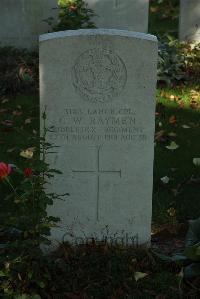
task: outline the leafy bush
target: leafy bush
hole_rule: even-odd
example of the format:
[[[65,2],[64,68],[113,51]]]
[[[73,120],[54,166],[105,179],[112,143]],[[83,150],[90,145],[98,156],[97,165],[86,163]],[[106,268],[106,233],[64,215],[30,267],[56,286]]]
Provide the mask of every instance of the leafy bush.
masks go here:
[[[185,65],[184,58],[181,54],[179,50],[178,44],[176,40],[170,40],[166,41],[159,41],[159,50],[158,55],[159,53],[158,66],[158,81],[163,82],[167,84],[171,84],[173,82],[177,82],[182,80],[185,79]]]
[[[152,0],[148,2],[150,2],[149,21],[149,32],[156,35],[157,36],[166,36],[166,34],[168,34],[172,35],[176,38],[178,38],[178,34],[179,12],[179,0]]]
[[[53,32],[54,31],[59,31],[70,30],[91,28],[95,28],[95,25],[91,20],[94,15],[93,10],[88,8],[87,4],[82,0],[59,0],[58,2],[58,6],[59,12],[57,24],[55,26],[55,22],[54,18],[50,18],[45,21],[51,26]]]
[[[181,83],[194,81],[193,83],[200,81],[199,75],[200,71],[200,45],[193,45],[186,43],[181,43],[177,40],[170,37],[166,39],[159,41],[159,50],[158,55],[159,53],[158,64],[158,82],[163,83],[170,85]]]
[[[185,58],[185,62],[187,77],[189,81],[195,80],[198,84],[200,81],[200,43],[195,45],[193,45],[185,43],[182,47],[182,52]]]
[[[47,193],[45,189],[48,180],[53,177],[54,173],[59,173],[55,169],[50,169],[45,159],[52,147],[51,145],[45,142],[45,136],[48,131],[44,126],[44,134],[41,138],[41,144],[40,153],[42,158],[39,160],[37,156],[33,158],[33,149],[31,149],[21,152],[21,156],[28,160],[28,167],[23,170],[14,165],[10,165],[2,162],[0,164],[0,184],[4,186],[1,191],[0,212],[0,217],[1,221],[0,226],[0,297],[5,298],[16,298],[24,293],[30,294],[44,288],[48,276],[43,275],[45,262],[46,258],[41,251],[41,245],[49,243],[48,237],[50,233],[50,229],[59,219],[47,215],[46,209],[48,205],[52,205],[54,200],[58,199],[62,196],[52,193]],[[43,115],[45,125],[45,112]],[[18,297],[22,299],[27,297]]]
[[[25,49],[18,49],[11,47],[0,47],[0,96],[6,94],[11,93],[15,93],[33,89],[38,86],[38,70],[39,60],[38,53],[29,51]]]

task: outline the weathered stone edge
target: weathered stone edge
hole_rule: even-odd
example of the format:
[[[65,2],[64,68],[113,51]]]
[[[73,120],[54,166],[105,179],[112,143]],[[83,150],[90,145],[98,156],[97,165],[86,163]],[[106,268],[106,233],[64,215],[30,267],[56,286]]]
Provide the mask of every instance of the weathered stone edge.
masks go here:
[[[139,39],[143,40],[147,40],[155,42],[157,42],[157,37],[153,35],[137,32],[125,30],[111,29],[80,29],[78,30],[70,30],[55,32],[51,33],[43,34],[39,36],[39,42],[41,42],[53,39],[57,39],[66,37],[83,36],[90,36],[98,34],[99,35],[115,36],[130,37]]]

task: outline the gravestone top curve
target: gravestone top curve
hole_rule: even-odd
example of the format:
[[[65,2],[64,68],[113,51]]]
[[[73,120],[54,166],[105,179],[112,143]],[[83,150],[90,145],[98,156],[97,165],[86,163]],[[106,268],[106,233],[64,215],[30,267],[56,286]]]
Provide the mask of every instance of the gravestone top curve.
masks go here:
[[[143,39],[155,42],[157,42],[157,37],[153,35],[137,32],[125,30],[111,29],[80,29],[78,30],[69,30],[56,32],[44,34],[40,35],[39,40],[41,42],[42,42],[53,39],[68,37],[76,36],[80,36],[105,35],[129,37],[140,39]]]

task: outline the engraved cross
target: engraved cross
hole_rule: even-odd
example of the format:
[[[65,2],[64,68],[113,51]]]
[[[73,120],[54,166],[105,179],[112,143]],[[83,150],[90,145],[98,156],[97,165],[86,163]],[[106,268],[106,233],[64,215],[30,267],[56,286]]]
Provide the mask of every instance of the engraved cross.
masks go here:
[[[100,164],[100,148],[99,146],[97,150],[96,165],[96,170],[72,170],[73,173],[90,173],[95,175],[97,179],[97,191],[96,200],[97,198],[96,215],[97,221],[99,221],[99,211],[100,193],[100,176],[103,174],[117,174],[121,179],[122,173],[122,171],[120,170],[105,170],[101,169]]]

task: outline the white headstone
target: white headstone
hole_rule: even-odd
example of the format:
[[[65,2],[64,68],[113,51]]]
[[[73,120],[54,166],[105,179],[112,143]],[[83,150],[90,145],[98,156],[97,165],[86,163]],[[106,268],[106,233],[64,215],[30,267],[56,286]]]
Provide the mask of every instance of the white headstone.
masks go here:
[[[38,47],[39,35],[43,33],[47,33],[50,27],[43,21],[51,17],[56,17],[57,13],[57,10],[53,10],[56,6],[57,0],[0,0],[0,46],[14,46],[20,48],[34,48]]]
[[[109,28],[117,29],[130,30],[140,32],[148,32],[148,24],[149,4],[149,0],[86,0],[90,8],[94,11],[97,16],[93,19],[95,23],[98,28],[104,28],[111,29]]]
[[[100,239],[106,236],[112,241],[121,238],[123,242],[133,242],[145,243],[150,241],[152,200],[153,163],[154,151],[154,127],[156,72],[157,62],[157,39],[153,36],[129,31],[96,29],[90,30],[67,31],[47,34],[40,37],[40,68],[41,112],[47,107],[48,126],[54,126],[54,132],[48,134],[47,141],[58,145],[57,153],[50,155],[49,160],[50,166],[61,170],[64,174],[56,176],[48,190],[61,194],[69,192],[70,196],[63,201],[56,201],[49,211],[51,215],[61,217],[60,227],[52,230],[52,239],[61,240],[70,238],[66,233],[71,231],[77,241],[92,237]]]
[[[179,37],[181,41],[197,42],[198,44],[200,41],[200,0],[180,0],[180,12],[179,33]]]

